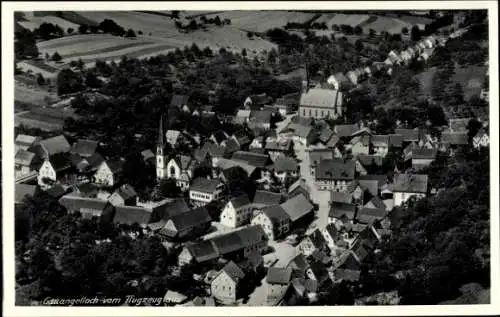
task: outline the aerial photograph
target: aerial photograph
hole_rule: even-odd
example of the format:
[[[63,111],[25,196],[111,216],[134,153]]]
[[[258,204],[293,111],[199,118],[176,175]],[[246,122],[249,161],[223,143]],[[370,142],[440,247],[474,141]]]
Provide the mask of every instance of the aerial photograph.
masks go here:
[[[490,304],[490,188],[489,23],[488,10],[363,10],[354,11],[285,10],[165,11],[14,11],[14,121],[15,239],[15,306],[201,306],[338,306]]]

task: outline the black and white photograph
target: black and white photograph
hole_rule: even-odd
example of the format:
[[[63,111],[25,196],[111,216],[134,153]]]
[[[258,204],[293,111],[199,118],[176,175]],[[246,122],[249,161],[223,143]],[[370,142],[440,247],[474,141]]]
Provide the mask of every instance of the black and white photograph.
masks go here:
[[[358,5],[355,1],[339,10],[333,2],[310,8],[282,2],[279,9],[258,8],[239,10],[236,5],[189,6],[187,1],[172,8],[167,2],[120,8],[120,2],[68,11],[62,4],[14,7],[10,12],[7,28],[2,18],[2,37],[12,38],[12,54],[6,59],[13,72],[8,74],[12,99],[2,101],[3,134],[3,208],[4,248],[11,248],[9,257],[4,254],[4,266],[12,267],[3,279],[13,280],[8,291],[15,307],[59,308],[128,307],[186,309],[280,307],[297,306],[301,312],[324,306],[371,306],[472,305],[491,307],[498,292],[498,267],[498,146],[498,43],[497,8],[494,2],[483,1],[479,8],[449,8],[441,1],[442,8],[412,8],[411,3]]]

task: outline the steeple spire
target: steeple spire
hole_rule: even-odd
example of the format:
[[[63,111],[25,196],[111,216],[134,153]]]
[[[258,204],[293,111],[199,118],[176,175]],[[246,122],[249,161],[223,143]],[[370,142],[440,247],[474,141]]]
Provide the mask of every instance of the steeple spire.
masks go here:
[[[163,123],[163,117],[161,114],[160,118],[159,129],[158,144],[159,148],[160,146],[163,147],[164,143],[164,139],[163,134],[164,136]]]

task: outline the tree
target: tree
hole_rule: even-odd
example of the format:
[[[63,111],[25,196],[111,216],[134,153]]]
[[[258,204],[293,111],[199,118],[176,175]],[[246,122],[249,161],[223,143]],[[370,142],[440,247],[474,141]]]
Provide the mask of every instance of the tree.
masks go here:
[[[41,75],[43,74],[38,73],[37,76],[37,81],[38,85],[43,86],[45,84],[45,80],[43,76]]]
[[[421,39],[421,35],[419,27],[416,25],[412,27],[411,32],[411,40],[414,41],[419,41]]]
[[[182,29],[182,23],[179,21],[175,21],[175,23],[174,23],[176,28],[178,29]]]
[[[180,11],[178,10],[172,10],[171,13],[171,17],[174,19],[179,19],[179,15]]]
[[[70,36],[74,31],[74,29],[72,28],[68,28],[67,31],[67,32]]]
[[[62,95],[79,91],[83,88],[83,83],[81,77],[70,69],[63,69],[58,73],[57,80],[57,91],[59,95]]]
[[[404,28],[403,26],[401,33],[404,35],[408,35],[409,30],[408,29],[406,26]]]
[[[57,62],[62,60],[62,58],[58,52],[57,51],[52,55],[52,59],[51,57],[52,61],[53,61]]]
[[[253,32],[249,32],[251,31],[247,32],[247,37],[250,39],[254,38],[253,37]]]
[[[363,46],[363,41],[361,39],[357,39],[355,43],[355,49],[359,52],[360,52],[363,50],[364,44]]]
[[[244,58],[245,57],[247,56],[247,52],[245,48],[243,48],[241,54]]]
[[[101,87],[102,83],[97,77],[95,73],[92,71],[88,71],[90,72],[87,72],[85,80],[85,85],[91,88],[97,88]]]
[[[224,24],[229,25],[231,25],[231,19],[227,18],[226,18],[223,20]]]
[[[81,24],[78,29],[78,32],[81,34],[85,34],[87,33],[89,28],[88,25],[84,24]]]
[[[359,25],[355,27],[354,30],[354,34],[359,35],[361,35],[363,32],[363,30]]]
[[[370,38],[374,38],[376,36],[376,32],[375,30],[370,28],[369,31],[369,36]]]
[[[217,15],[214,20],[214,24],[217,26],[221,26],[222,24],[220,17]]]
[[[125,37],[130,38],[135,38],[136,36],[135,32],[131,29],[128,29],[127,33],[126,33]]]
[[[33,58],[38,57],[39,53],[36,43],[34,35],[31,31],[27,30],[23,30],[23,31],[16,33],[16,39],[14,42],[15,53],[16,59],[20,59]]]

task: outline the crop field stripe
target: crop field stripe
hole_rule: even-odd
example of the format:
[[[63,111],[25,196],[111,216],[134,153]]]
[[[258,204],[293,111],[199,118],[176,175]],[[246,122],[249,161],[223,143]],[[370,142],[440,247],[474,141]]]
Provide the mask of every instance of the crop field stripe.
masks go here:
[[[80,57],[98,54],[105,53],[122,50],[125,49],[135,47],[148,45],[155,44],[154,42],[149,41],[147,42],[143,42],[127,43],[109,47],[92,51],[90,51],[83,53],[73,53],[65,55],[63,55],[63,58],[67,59],[75,57]]]
[[[36,67],[45,71],[52,73],[53,73],[59,70],[58,69],[44,63],[35,62],[28,60],[27,60],[23,62],[34,67]]]
[[[145,48],[137,51],[133,51],[128,53],[121,53],[118,51],[114,54],[110,54],[107,56],[100,56],[96,53],[95,56],[89,56],[81,59],[85,62],[92,62],[96,60],[108,60],[116,58],[119,58],[123,56],[126,56],[130,58],[140,57],[140,56],[149,54],[151,53],[163,51],[176,48],[175,46],[168,44],[164,44],[166,45],[162,45],[151,47]]]
[[[41,42],[37,45],[39,49],[45,50],[47,49],[58,48],[75,44],[91,43],[92,42],[108,40],[113,39],[120,39],[124,40],[126,39],[116,37],[109,35],[111,36],[89,36],[74,38],[64,38],[57,39],[58,41],[53,40],[45,42]],[[46,43],[50,41],[52,43]]]

